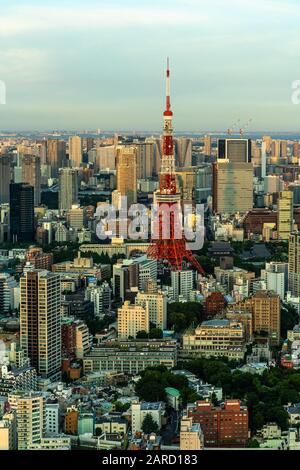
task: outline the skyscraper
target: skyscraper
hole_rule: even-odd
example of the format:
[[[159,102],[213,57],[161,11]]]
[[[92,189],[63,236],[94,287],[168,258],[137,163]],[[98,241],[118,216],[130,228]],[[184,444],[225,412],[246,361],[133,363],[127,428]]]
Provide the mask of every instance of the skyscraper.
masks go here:
[[[192,140],[189,138],[181,137],[176,139],[175,138],[176,158],[176,166],[181,168],[190,167],[192,164]]]
[[[134,205],[137,201],[137,151],[136,147],[117,147],[117,190],[120,192],[121,196],[127,196],[127,205],[128,209],[133,203]]]
[[[9,187],[11,179],[11,157],[8,155],[1,155],[0,153],[0,204],[5,204],[9,203]]]
[[[59,169],[65,165],[66,151],[66,142],[55,139],[51,139],[53,140],[48,140],[47,151],[47,162],[51,167],[51,176],[57,179]]]
[[[289,240],[289,260],[288,258],[289,265],[289,273],[288,278],[289,290],[294,297],[300,297],[300,232],[291,232]]]
[[[42,378],[54,380],[60,379],[61,360],[61,319],[60,308],[61,302],[60,279],[59,275],[43,270],[32,270],[25,273],[20,280],[20,344],[25,353],[30,359],[31,364]]]
[[[69,138],[69,158],[72,167],[80,167],[82,160],[82,141],[81,137],[77,136],[73,136]]]
[[[137,179],[144,179],[151,178],[155,171],[154,167],[155,159],[154,157],[155,153],[155,144],[152,142],[143,142],[136,144],[137,150]]]
[[[219,213],[233,214],[237,212],[245,213],[253,208],[253,169],[251,163],[244,163],[226,161],[213,164],[213,208],[214,212]]]
[[[278,212],[277,217],[278,215],[277,225],[278,239],[283,240],[289,240],[289,236],[293,229],[293,191],[282,191],[279,193],[278,208]]]
[[[22,182],[26,183],[30,185],[34,188],[34,205],[36,206],[40,205],[41,199],[41,172],[40,157],[33,155],[22,155]]]
[[[209,156],[211,155],[211,136],[207,135],[205,135],[204,138],[204,155]]]
[[[10,183],[10,237],[11,241],[20,243],[24,242],[33,241],[35,232],[34,225],[34,188],[28,184],[20,183]]]
[[[69,168],[64,168],[59,170],[59,208],[62,212],[62,210],[70,210],[72,207],[72,205],[76,205],[78,202],[78,174],[77,170]]]

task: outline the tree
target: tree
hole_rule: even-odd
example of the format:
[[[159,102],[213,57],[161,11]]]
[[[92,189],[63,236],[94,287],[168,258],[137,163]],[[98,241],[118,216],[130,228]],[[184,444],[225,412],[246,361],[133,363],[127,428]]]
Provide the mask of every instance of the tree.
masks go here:
[[[158,328],[152,328],[149,333],[149,338],[152,339],[159,339],[163,338],[163,330],[162,330]]]
[[[142,330],[140,331],[136,334],[136,339],[147,339],[148,337],[148,333],[146,331]]]
[[[293,329],[293,327],[299,323],[299,316],[295,308],[290,304],[287,303],[282,306],[281,311],[281,337],[285,340],[287,336],[287,331]]]
[[[157,434],[159,430],[159,428],[157,424],[153,419],[151,414],[147,413],[142,423],[142,429],[145,434],[155,433]]]
[[[260,446],[259,442],[255,439],[251,439],[248,443],[247,447],[250,448],[259,448]]]

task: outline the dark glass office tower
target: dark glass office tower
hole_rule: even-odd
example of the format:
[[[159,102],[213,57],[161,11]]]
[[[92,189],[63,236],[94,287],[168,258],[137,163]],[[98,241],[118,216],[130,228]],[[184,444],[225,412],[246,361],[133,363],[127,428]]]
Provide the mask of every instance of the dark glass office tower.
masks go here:
[[[26,183],[10,183],[10,241],[19,243],[26,242],[30,242],[34,240],[35,233],[34,226],[34,188]]]

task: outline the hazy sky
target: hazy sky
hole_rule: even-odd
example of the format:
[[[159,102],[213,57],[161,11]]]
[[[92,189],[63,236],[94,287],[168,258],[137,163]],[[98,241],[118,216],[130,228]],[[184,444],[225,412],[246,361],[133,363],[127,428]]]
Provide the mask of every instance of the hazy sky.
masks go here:
[[[179,131],[226,130],[239,117],[243,123],[252,117],[251,130],[300,130],[300,105],[293,105],[291,99],[293,80],[300,80],[300,0],[88,0],[8,1],[0,0],[0,79],[7,84],[7,105],[0,105],[0,129],[93,129],[160,130],[164,103],[164,73],[166,56],[170,55],[172,80],[172,105],[174,113],[174,128]]]

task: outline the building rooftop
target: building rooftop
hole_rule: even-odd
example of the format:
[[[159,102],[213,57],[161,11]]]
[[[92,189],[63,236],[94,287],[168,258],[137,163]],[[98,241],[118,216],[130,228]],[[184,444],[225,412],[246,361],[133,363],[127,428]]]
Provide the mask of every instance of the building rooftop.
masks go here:
[[[165,391],[167,394],[177,398],[180,397],[180,393],[179,390],[176,389],[171,387],[167,387],[166,386]]]

